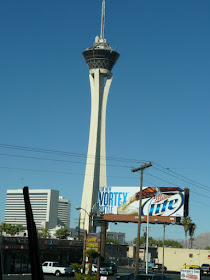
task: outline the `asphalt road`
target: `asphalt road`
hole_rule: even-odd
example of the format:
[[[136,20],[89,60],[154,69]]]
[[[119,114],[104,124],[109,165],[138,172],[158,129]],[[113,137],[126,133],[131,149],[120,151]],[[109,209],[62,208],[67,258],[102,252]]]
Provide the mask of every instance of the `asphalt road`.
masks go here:
[[[32,279],[30,274],[26,275],[3,275],[3,280],[30,280]],[[171,278],[175,280],[180,280],[180,273],[177,273],[168,271],[164,273],[166,276]],[[120,274],[125,273],[125,274],[134,272],[134,268],[128,268],[118,267],[118,273]],[[51,275],[44,275],[44,279],[47,280],[58,280],[58,278],[58,277]],[[59,278],[59,279],[66,280],[75,280],[75,277],[63,276]],[[201,280],[210,280],[210,275],[206,275],[206,274],[201,276]],[[108,276],[108,280],[116,280],[116,275],[112,276]]]

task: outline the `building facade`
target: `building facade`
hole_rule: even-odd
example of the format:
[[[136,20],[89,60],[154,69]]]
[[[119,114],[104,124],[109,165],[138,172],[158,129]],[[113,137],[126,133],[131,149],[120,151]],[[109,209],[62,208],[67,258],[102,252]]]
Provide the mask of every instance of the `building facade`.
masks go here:
[[[1,256],[2,262],[2,266],[3,274],[18,273],[31,273],[31,266],[29,257],[29,249],[28,238],[22,237],[5,237],[0,235]],[[59,262],[62,266],[69,266],[70,263],[81,262],[83,253],[83,245],[81,241],[73,240],[67,240],[49,239],[39,238],[40,260],[41,264],[42,263],[47,260],[50,261],[55,261]]]
[[[210,264],[210,250],[194,249],[174,248],[164,248],[164,254],[163,251],[163,247],[159,247],[158,250],[158,257],[156,261],[157,262],[162,263],[164,259],[164,264],[167,268],[167,270],[180,271],[180,270],[185,268],[185,265],[189,266],[192,265],[196,265],[200,266],[203,264]]]
[[[71,201],[66,199],[62,196],[59,196],[58,205],[58,225],[64,226],[66,228],[70,228],[70,219],[71,205]]]
[[[125,233],[119,232],[108,232],[107,230],[106,235],[106,237],[109,238],[117,240],[119,243],[119,244],[123,244],[121,245],[125,244]]]
[[[56,227],[57,223],[58,215],[58,203],[59,191],[55,190],[47,189],[38,189],[34,190],[29,190],[29,195],[32,209],[33,213],[34,219],[37,229],[42,228],[52,228]],[[25,206],[24,201],[23,192],[22,188],[17,190],[7,190],[6,204],[5,215],[5,223],[15,225],[20,224],[24,227],[27,228],[26,221]]]

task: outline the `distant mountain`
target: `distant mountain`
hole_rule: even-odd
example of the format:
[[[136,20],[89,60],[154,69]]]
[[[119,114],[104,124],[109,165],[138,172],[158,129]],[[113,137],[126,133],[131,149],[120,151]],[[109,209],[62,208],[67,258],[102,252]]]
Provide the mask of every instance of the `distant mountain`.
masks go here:
[[[210,232],[206,232],[208,233],[202,233],[196,237],[194,237],[193,244],[193,248],[198,249],[205,249],[205,247],[209,246],[210,248]],[[189,239],[186,241],[189,242]]]

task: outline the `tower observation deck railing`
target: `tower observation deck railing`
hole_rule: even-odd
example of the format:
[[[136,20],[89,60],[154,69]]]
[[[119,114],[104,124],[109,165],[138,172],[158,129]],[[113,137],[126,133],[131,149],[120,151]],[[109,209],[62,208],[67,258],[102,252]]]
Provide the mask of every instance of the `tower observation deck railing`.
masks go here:
[[[117,60],[120,54],[112,49],[111,48],[108,43],[100,43],[98,44],[94,44],[94,46],[87,49],[83,52],[83,55],[88,66],[89,70],[101,68],[101,69],[105,69],[109,71],[111,71]]]

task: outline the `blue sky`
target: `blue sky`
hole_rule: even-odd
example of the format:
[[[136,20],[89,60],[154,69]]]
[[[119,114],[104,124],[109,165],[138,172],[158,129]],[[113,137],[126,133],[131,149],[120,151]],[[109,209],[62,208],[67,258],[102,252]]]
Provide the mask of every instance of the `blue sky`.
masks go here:
[[[144,186],[175,186],[188,187],[190,191],[190,216],[197,226],[196,235],[210,231],[210,226],[208,220],[210,192],[209,182],[210,154],[209,145],[210,141],[209,122],[210,84],[209,80],[210,60],[209,16],[210,4],[209,0],[182,0],[113,1],[107,0],[106,7],[105,37],[113,48],[120,52],[120,57],[113,70],[114,76],[107,105],[106,140],[107,158],[120,159],[120,161],[107,159],[107,181],[109,186],[139,186],[139,174],[130,172],[131,167],[137,167],[147,160],[154,162],[154,166],[144,172]],[[81,53],[93,44],[95,36],[100,34],[101,0],[77,1],[65,0],[25,1],[10,0],[0,2],[0,34],[1,38],[0,51],[1,58],[0,77],[0,145],[0,164],[0,221],[4,221],[6,190],[27,187],[32,188],[50,188],[59,190],[60,194],[72,201],[71,227],[77,226],[79,213],[73,207],[80,205],[83,186],[89,132],[90,110],[90,90],[87,67]],[[126,239],[131,240],[136,236],[137,224],[112,225],[110,230],[126,232]],[[179,226],[167,226],[166,231],[166,238],[184,238],[184,229]],[[5,144],[47,150],[68,152],[68,156],[60,153],[55,154],[8,148]],[[155,238],[162,237],[162,226],[151,226],[151,235]],[[173,172],[188,178],[181,178]]]

